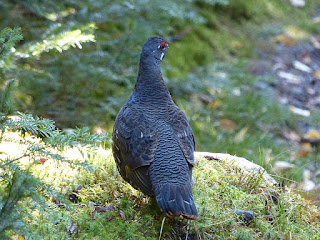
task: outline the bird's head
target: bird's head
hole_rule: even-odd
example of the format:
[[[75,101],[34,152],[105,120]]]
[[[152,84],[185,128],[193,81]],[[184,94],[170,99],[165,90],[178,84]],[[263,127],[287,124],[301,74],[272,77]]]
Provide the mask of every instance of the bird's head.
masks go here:
[[[154,37],[151,37],[144,43],[141,55],[141,59],[144,60],[150,61],[156,64],[156,65],[160,64],[165,56],[168,46],[167,42],[162,38],[157,36],[152,36]]]

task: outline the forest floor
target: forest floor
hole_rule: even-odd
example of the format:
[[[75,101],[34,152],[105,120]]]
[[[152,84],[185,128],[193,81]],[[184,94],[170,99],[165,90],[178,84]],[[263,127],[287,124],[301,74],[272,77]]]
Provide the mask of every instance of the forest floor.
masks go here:
[[[318,112],[320,109],[320,40],[319,36],[312,35],[298,41],[289,35],[281,34],[270,40],[274,48],[261,51],[258,56],[249,66],[249,71],[256,76],[272,79],[270,82],[263,81],[259,81],[255,83],[256,88],[263,92],[265,96],[271,99],[276,99],[280,104],[285,106],[295,115],[302,116],[291,129],[287,128],[281,128],[280,133],[281,137],[288,141],[297,150],[291,155],[289,163],[283,165],[279,164],[277,169],[280,173],[293,168],[296,160],[304,158],[305,159],[302,170],[303,174],[303,180],[300,187],[307,192],[313,190],[317,191],[315,204],[319,205],[320,193],[320,171],[319,167],[320,125],[314,122],[319,119],[316,115],[315,120],[308,121],[313,111]],[[312,21],[320,24],[320,16],[315,16]],[[296,35],[303,35],[303,33],[296,32]]]

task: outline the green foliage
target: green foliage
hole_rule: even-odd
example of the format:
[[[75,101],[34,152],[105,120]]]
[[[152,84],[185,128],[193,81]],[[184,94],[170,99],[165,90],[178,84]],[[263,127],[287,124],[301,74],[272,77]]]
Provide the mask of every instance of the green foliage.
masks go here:
[[[37,193],[37,189],[41,188],[41,184],[40,180],[31,175],[29,172],[23,170],[14,164],[10,164],[9,167],[3,168],[4,165],[0,166],[0,174],[1,172],[0,181],[0,238],[3,239],[6,237],[6,231],[10,231],[14,232],[19,233],[26,236],[30,234],[26,225],[25,221],[22,220],[27,217],[27,213],[25,209],[21,208],[21,204],[19,201],[28,199],[28,198],[32,199],[33,205],[32,208],[40,207],[33,204],[40,204],[42,208],[46,205]]]
[[[168,38],[179,29],[183,29],[187,24],[192,25],[205,22],[194,6],[197,1],[168,1],[123,1],[69,1],[65,0],[58,3],[54,1],[46,1],[46,5],[39,1],[16,1],[17,5],[12,5],[12,1],[4,1],[2,5],[5,13],[3,24],[9,25],[11,21],[23,26],[28,23],[24,29],[25,43],[21,45],[13,55],[19,59],[16,68],[12,69],[8,74],[14,74],[19,82],[16,94],[16,102],[20,110],[36,111],[38,115],[45,115],[49,114],[59,123],[59,127],[72,127],[86,124],[107,126],[101,121],[106,118],[114,117],[124,100],[121,95],[127,93],[128,87],[132,87],[136,76],[139,54],[143,40],[154,34],[158,34]],[[21,13],[12,17],[11,12],[17,12]],[[95,41],[95,44],[84,44],[89,41]],[[75,46],[82,50],[68,48],[71,46]],[[217,4],[225,1],[217,1],[210,4]],[[69,49],[60,54],[56,53]]]
[[[217,21],[226,14],[230,14],[229,8],[235,9],[243,5],[248,6],[243,2],[238,4],[234,1],[219,0],[209,1],[169,1],[83,1],[79,2],[67,0],[58,2],[48,1],[44,4],[40,1],[16,1],[16,6],[10,1],[4,1],[2,5],[5,13],[3,24],[8,26],[12,21],[23,26],[26,41],[12,54],[19,59],[17,67],[11,70],[8,74],[14,74],[19,82],[16,94],[16,102],[21,111],[27,110],[55,119],[59,127],[73,127],[77,125],[86,125],[112,128],[108,120],[113,119],[133,86],[137,73],[139,54],[143,41],[151,35],[158,34],[173,40],[164,65],[168,76],[177,78],[181,81],[189,71],[193,71],[197,66],[206,64],[213,60],[215,55],[227,57],[230,48],[225,44],[236,34],[224,30],[222,24]],[[246,36],[242,36],[237,32],[237,37],[230,43],[240,45],[246,41]],[[248,45],[231,54],[237,54],[242,51],[245,56],[250,50]],[[71,46],[77,46],[82,49],[68,49]],[[211,29],[211,24],[215,25],[218,29]],[[68,50],[57,55],[57,51]],[[87,41],[96,41],[88,45]],[[249,11],[246,6],[244,12]],[[9,14],[18,12],[22,14]]]
[[[13,111],[12,95],[15,81],[14,80],[10,80],[5,87],[4,92],[3,90],[2,95],[0,109],[1,116],[5,116],[11,114]]]
[[[8,28],[4,28],[0,33],[0,82],[4,83],[4,89],[1,89],[0,93],[1,95],[0,116],[11,114],[13,109],[12,96],[11,96],[14,85],[14,81],[11,76],[5,84],[4,82],[5,78],[5,74],[8,68],[12,67],[12,62],[9,56],[16,43],[22,40],[23,38],[21,34],[21,28],[17,27],[13,29]]]
[[[2,129],[0,145],[8,147],[2,153],[0,161],[0,187],[1,191],[0,208],[0,219],[7,221],[1,221],[0,235],[4,236],[8,233],[13,232],[27,235],[32,233],[26,226],[23,220],[29,218],[27,212],[35,208],[39,209],[48,207],[44,203],[45,199],[53,198],[57,201],[64,198],[60,196],[57,190],[52,188],[52,183],[49,185],[42,183],[43,179],[42,175],[35,176],[35,172],[32,169],[39,164],[43,164],[47,161],[54,160],[61,165],[63,163],[68,165],[63,167],[72,169],[78,166],[90,171],[92,167],[87,161],[86,156],[90,153],[94,153],[98,143],[108,143],[108,135],[89,134],[87,128],[79,129],[75,130],[72,134],[66,135],[62,131],[56,130],[53,122],[46,119],[34,118],[30,115],[20,114],[15,119],[9,118],[4,131]],[[77,149],[81,147],[80,155],[75,154],[72,156],[65,155],[66,149],[73,148]],[[27,133],[19,134],[18,129],[45,136],[45,142]],[[22,200],[30,203],[22,209],[19,204]],[[32,199],[27,201],[28,197]]]
[[[26,222],[30,217],[30,213],[36,209],[44,209],[48,207],[45,201],[52,197],[57,201],[63,198],[56,190],[46,183],[43,183],[42,175],[36,176],[32,170],[36,164],[42,164],[50,159],[73,166],[85,167],[89,171],[89,165],[84,157],[82,161],[74,157],[66,156],[64,152],[68,148],[77,148],[82,147],[82,157],[84,153],[94,152],[98,144],[108,145],[109,137],[105,134],[90,134],[87,128],[79,128],[68,134],[56,128],[54,121],[38,117],[34,117],[30,114],[26,114],[20,113],[16,116],[8,115],[13,113],[13,109],[12,100],[14,88],[14,79],[7,82],[2,94],[0,105],[1,118],[0,125],[1,133],[0,143],[1,147],[0,166],[0,238],[4,239],[15,233],[20,234],[33,239],[40,239],[39,235],[31,232]],[[2,42],[6,41],[6,47],[13,48],[15,43],[21,38],[19,29],[12,30],[6,29],[0,32],[0,38]],[[4,47],[1,53],[1,60],[5,60],[9,52]],[[36,137],[37,136],[43,137],[45,141]]]
[[[17,52],[16,54],[27,58],[32,57],[36,57],[44,52],[48,52],[53,49],[54,49],[60,52],[67,50],[71,47],[78,47],[80,50],[82,47],[81,43],[90,42],[94,42],[95,40],[93,33],[95,26],[92,22],[88,24],[74,30],[71,26],[70,28],[64,27],[63,28],[58,24],[54,25],[47,30],[43,37],[45,39],[41,42],[37,42],[35,45],[34,43],[26,46],[22,50],[22,52]]]
[[[23,36],[21,34],[21,28],[17,27],[13,29],[6,27],[8,28],[4,28],[0,33],[0,64],[1,70],[4,66],[5,59],[17,42],[21,41],[23,38]]]
[[[8,146],[2,150],[0,162],[0,187],[1,191],[0,208],[0,219],[2,224],[0,229],[0,233],[3,237],[9,232],[19,233],[24,235],[32,234],[25,225],[24,219],[29,217],[27,212],[38,205],[37,209],[47,207],[43,200],[51,198],[62,199],[58,192],[49,185],[42,183],[43,178],[41,175],[35,176],[32,170],[35,166],[50,160],[55,160],[60,164],[64,163],[70,166],[64,166],[72,169],[78,166],[90,171],[91,167],[86,158],[87,154],[95,152],[97,144],[101,143],[108,144],[109,140],[107,135],[90,134],[87,128],[77,129],[72,133],[68,135],[61,131],[57,130],[51,120],[35,118],[28,114],[24,114],[20,113],[18,117],[11,117],[2,123],[1,140],[0,146]],[[71,156],[65,155],[66,149],[79,148],[81,145],[81,154]],[[28,200],[26,199],[31,198],[28,202],[28,208],[21,208],[19,202]],[[45,143],[40,139],[35,137],[36,134],[45,137]],[[18,130],[23,130],[25,134],[20,134]],[[31,135],[27,132],[29,132],[35,135]],[[82,158],[81,162],[78,157]]]

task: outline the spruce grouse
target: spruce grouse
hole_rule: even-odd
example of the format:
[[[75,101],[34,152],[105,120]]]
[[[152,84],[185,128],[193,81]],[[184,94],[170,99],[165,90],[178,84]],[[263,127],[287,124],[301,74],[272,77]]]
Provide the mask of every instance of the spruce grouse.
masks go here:
[[[150,196],[155,196],[159,208],[169,216],[177,216],[181,215],[187,219],[197,219],[197,210],[193,199],[192,188],[193,183],[192,176],[192,169],[195,163],[194,156],[195,142],[193,132],[183,111],[176,106],[171,97],[162,77],[160,65],[166,53],[168,46],[167,42],[160,37],[154,36],[148,39],[144,44],[140,58],[139,72],[134,90],[129,98],[118,114],[115,121],[112,138],[113,142],[112,147],[114,158],[118,169],[122,177],[135,188]]]

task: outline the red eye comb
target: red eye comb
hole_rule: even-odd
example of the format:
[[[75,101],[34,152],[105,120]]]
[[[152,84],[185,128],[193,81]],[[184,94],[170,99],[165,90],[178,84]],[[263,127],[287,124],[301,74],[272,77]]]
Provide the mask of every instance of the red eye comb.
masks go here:
[[[169,45],[165,42],[163,42],[158,46],[160,47],[157,47],[162,49],[168,46]]]
[[[166,42],[162,42],[160,45],[160,47],[164,47],[162,46],[166,47],[167,46]]]

